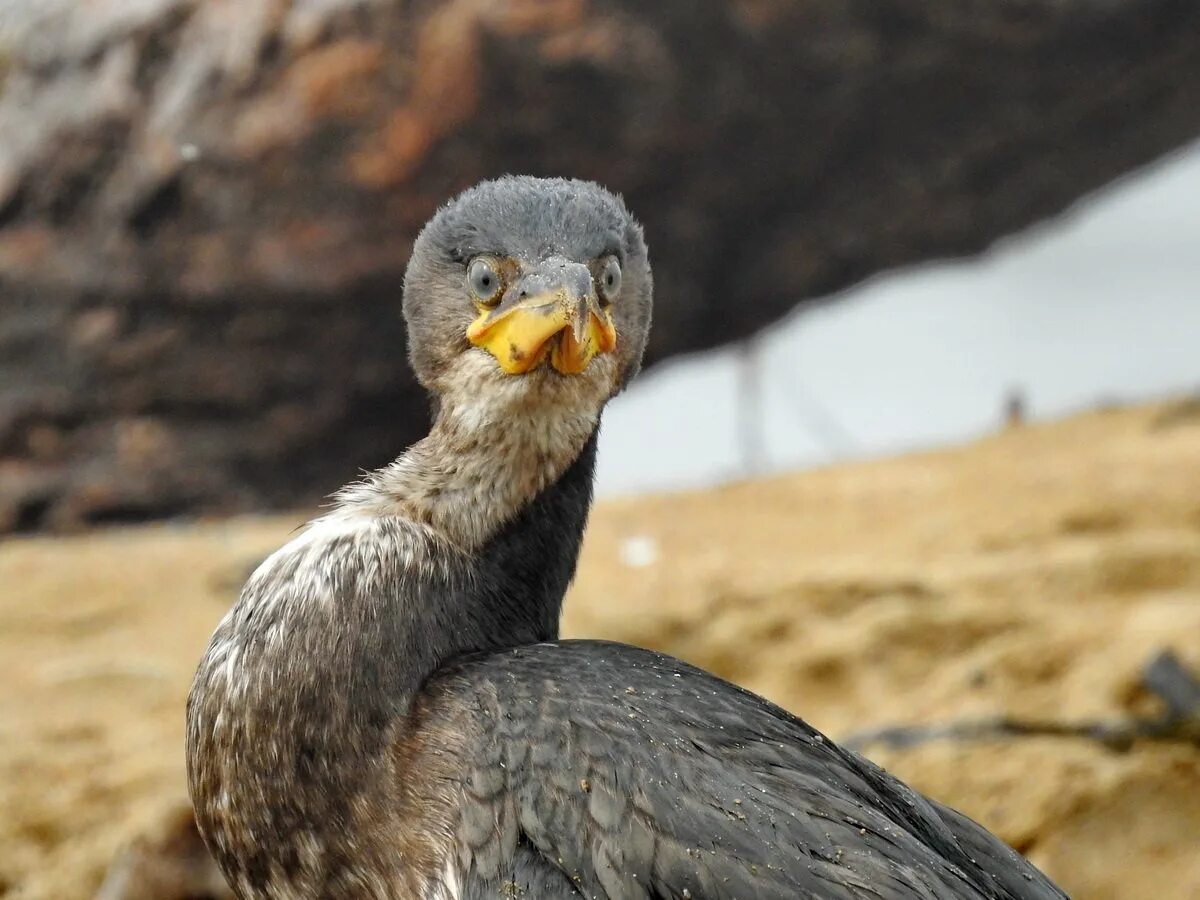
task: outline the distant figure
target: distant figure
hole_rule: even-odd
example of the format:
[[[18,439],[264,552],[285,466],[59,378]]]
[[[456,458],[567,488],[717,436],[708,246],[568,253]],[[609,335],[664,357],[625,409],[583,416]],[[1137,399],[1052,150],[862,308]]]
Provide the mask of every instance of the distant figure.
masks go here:
[[[1014,388],[1007,394],[1004,411],[1005,425],[1010,428],[1023,425],[1026,420],[1026,398],[1021,388]]]

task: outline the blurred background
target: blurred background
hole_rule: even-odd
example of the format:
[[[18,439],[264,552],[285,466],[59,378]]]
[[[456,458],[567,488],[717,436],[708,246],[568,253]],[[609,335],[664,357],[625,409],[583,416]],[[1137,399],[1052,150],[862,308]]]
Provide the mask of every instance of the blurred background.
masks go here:
[[[1200,108],[1200,7],[1186,0],[706,0],[644,4],[626,0],[0,0],[0,897],[224,897],[191,828],[182,768],[182,703],[198,655],[247,574],[342,482],[395,456],[428,426],[427,402],[408,372],[399,294],[411,241],[438,204],[477,180],[511,171],[592,178],[621,193],[646,227],[658,289],[649,368],[604,416],[596,508],[563,628],[663,649],[763,693],[1002,835],[1078,898],[1182,898],[1200,895],[1200,745],[1192,673],[1200,671]]]
[[[686,356],[656,368],[607,411],[598,483],[600,494],[712,484],[726,479],[921,448],[985,434],[1014,415],[1043,420],[1102,405],[1159,399],[1200,390],[1200,155],[1200,147],[1189,146],[1083,200],[1058,218],[1003,240],[978,258],[930,263],[880,275],[832,296],[830,305],[796,310],[750,339],[722,349]]]

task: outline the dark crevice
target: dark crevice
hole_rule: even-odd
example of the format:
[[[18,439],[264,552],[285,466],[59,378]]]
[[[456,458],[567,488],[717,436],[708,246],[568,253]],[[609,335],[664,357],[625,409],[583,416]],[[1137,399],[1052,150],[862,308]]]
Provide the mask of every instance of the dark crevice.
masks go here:
[[[165,181],[156,188],[133,210],[128,219],[128,224],[131,230],[140,240],[149,240],[159,228],[169,220],[178,216],[183,206],[182,178],[177,174]]]
[[[65,177],[50,202],[47,211],[47,217],[52,225],[59,227],[67,226],[93,190],[96,178],[92,170],[76,171]]]
[[[283,46],[282,39],[278,33],[272,33],[265,38],[260,45],[258,57],[260,65],[266,67],[271,67],[275,65],[281,57]]]
[[[21,184],[12,192],[8,198],[0,207],[0,230],[18,219],[26,207],[28,198],[28,193],[25,185]]]
[[[50,497],[36,497],[26,498],[17,504],[15,515],[12,522],[12,532],[17,533],[30,533],[41,530],[52,504]]]
[[[187,503],[182,501],[166,502],[139,502],[131,500],[85,510],[80,517],[81,523],[88,525],[106,525],[137,524],[176,517],[184,513]]]
[[[167,13],[155,29],[146,34],[143,45],[140,50],[134,75],[134,84],[144,93],[152,93],[162,74],[174,58],[184,26],[188,22],[190,11],[186,5]]]

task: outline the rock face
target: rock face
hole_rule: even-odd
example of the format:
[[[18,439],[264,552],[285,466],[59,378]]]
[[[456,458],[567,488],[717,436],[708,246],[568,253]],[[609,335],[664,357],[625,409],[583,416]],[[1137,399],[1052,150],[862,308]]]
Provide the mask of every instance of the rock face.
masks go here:
[[[404,3],[364,0],[95,0],[13,0],[0,15],[0,532],[311,500],[339,484],[356,467],[381,463],[421,431],[426,411],[407,371],[398,312],[401,276],[414,232],[443,198],[482,178],[510,171],[594,177],[623,192],[648,227],[660,289],[651,359],[719,344],[760,329],[800,302],[834,291],[880,269],[937,255],[971,253],[1200,132],[1200,7],[1188,0],[1037,0],[948,4],[934,0],[706,0],[684,5],[615,0],[451,0]]]

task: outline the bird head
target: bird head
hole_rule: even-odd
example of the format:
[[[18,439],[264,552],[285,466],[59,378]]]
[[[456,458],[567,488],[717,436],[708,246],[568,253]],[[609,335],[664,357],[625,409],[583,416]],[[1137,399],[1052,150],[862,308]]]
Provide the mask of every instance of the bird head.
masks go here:
[[[626,384],[639,368],[650,322],[652,281],[643,232],[619,198],[593,183],[573,180],[508,177],[475,185],[440,209],[416,240],[405,280],[404,305],[412,364],[421,383],[441,399],[473,391],[482,400],[497,393],[530,401],[555,398],[602,405]]]

